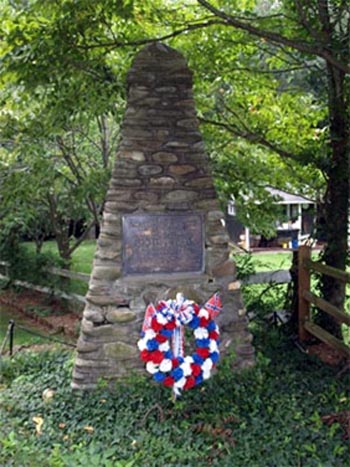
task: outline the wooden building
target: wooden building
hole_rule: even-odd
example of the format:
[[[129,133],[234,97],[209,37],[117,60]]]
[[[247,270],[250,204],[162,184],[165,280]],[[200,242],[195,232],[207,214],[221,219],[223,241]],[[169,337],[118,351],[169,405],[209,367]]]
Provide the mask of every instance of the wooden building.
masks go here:
[[[245,226],[237,220],[237,215],[235,201],[231,199],[228,203],[226,217],[226,225],[232,241],[237,244],[248,250],[257,247],[270,247],[297,248],[299,244],[312,236],[313,230],[316,204],[313,200],[277,189],[268,187],[266,189],[269,194],[279,199],[275,202],[283,207],[283,215],[281,219],[276,219],[276,235],[271,238],[266,238],[262,235],[253,235],[250,230],[249,226]]]

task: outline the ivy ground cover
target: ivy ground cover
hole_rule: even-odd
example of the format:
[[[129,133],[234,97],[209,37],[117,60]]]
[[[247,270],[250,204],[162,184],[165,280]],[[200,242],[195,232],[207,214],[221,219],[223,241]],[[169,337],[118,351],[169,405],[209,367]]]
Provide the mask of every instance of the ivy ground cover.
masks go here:
[[[2,360],[2,379],[0,393],[0,465],[11,466],[117,466],[257,466],[349,466],[350,451],[348,418],[350,413],[349,372],[336,379],[336,369],[327,367],[302,353],[273,329],[268,329],[256,336],[257,366],[238,374],[231,371],[232,356],[227,357],[218,365],[218,372],[203,385],[186,392],[173,403],[167,389],[154,383],[146,376],[130,375],[128,380],[115,384],[111,391],[102,380],[97,390],[90,393],[72,393],[70,386],[73,354],[60,349],[47,353],[21,353],[11,360]]]

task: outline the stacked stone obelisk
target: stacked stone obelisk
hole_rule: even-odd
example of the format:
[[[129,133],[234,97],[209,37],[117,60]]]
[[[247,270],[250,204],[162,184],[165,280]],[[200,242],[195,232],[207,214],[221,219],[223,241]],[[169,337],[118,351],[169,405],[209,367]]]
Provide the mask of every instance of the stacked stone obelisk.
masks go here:
[[[99,379],[114,380],[142,367],[136,344],[141,328],[147,303],[175,297],[176,292],[183,292],[186,297],[203,304],[215,291],[220,291],[224,303],[223,310],[217,319],[222,335],[221,351],[233,350],[236,356],[234,367],[241,368],[254,364],[254,353],[240,292],[240,284],[235,278],[235,265],[229,258],[229,239],[223,224],[223,214],[219,206],[202,138],[198,126],[192,88],[192,75],[183,56],[175,50],[160,43],[153,43],[138,53],[128,74],[128,98],[121,134],[121,139],[107,195],[100,235],[98,240],[77,349],[72,386],[76,389],[92,389]],[[139,250],[140,257],[138,274],[130,273],[127,243],[126,221],[136,219],[147,224],[162,215],[174,222],[192,214],[203,231],[203,243],[199,242],[197,254],[203,256],[203,267],[192,271],[190,267],[182,271],[176,268],[176,258],[160,248],[153,273],[148,258],[142,273],[147,251]],[[152,245],[157,248],[156,238],[163,239],[159,229],[152,232]]]

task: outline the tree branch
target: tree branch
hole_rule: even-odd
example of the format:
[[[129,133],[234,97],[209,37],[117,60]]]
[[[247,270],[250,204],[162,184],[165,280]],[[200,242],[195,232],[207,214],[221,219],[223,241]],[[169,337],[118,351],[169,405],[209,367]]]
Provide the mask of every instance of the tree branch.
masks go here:
[[[190,24],[183,28],[172,32],[168,34],[155,38],[148,38],[131,41],[122,42],[117,40],[108,42],[101,42],[93,44],[74,44],[75,47],[88,50],[90,49],[103,47],[108,48],[120,47],[133,46],[140,46],[149,44],[154,42],[161,41],[173,38],[185,33],[209,27],[215,25],[226,25],[225,22],[217,19],[213,19],[205,22]]]
[[[300,22],[305,29],[310,35],[312,37],[316,40],[320,40],[320,31],[315,30],[310,24],[305,13],[305,10],[307,6],[302,0],[295,0],[295,4],[298,14]]]
[[[97,116],[97,123],[99,128],[100,134],[100,139],[102,159],[104,168],[108,168],[110,150],[108,126],[107,127],[106,116],[104,115],[99,116],[101,117]]]
[[[306,65],[300,65],[302,66],[297,66],[289,68],[273,70],[265,69],[265,70],[257,68],[243,67],[235,67],[230,69],[230,72],[245,71],[249,72],[267,74],[271,74],[275,75],[282,74],[294,71],[302,70],[306,70]]]
[[[70,256],[74,251],[75,251],[78,247],[87,237],[91,228],[96,224],[95,219],[93,219],[87,226],[83,233],[70,247],[68,251]]]
[[[199,121],[203,123],[212,125],[223,128],[236,136],[244,139],[250,142],[250,143],[259,144],[269,149],[284,158],[295,160],[299,160],[298,159],[297,155],[284,150],[276,146],[261,135],[252,132],[245,128],[245,131],[239,129],[227,123],[220,122],[203,118],[199,118]]]
[[[328,45],[330,45],[331,41],[331,32],[332,26],[331,28],[329,13],[328,8],[328,4],[327,0],[317,0],[318,12],[319,17],[321,25],[322,25],[322,31],[326,40]]]
[[[250,24],[240,21],[236,17],[229,15],[213,6],[205,0],[197,0],[199,4],[208,10],[214,15],[219,18],[221,18],[226,26],[228,25],[247,32],[257,37],[262,38],[270,42],[284,45],[304,53],[321,57],[333,66],[347,74],[350,74],[350,65],[341,62],[336,59],[329,50],[311,43],[289,38],[278,33],[271,31],[258,28]]]

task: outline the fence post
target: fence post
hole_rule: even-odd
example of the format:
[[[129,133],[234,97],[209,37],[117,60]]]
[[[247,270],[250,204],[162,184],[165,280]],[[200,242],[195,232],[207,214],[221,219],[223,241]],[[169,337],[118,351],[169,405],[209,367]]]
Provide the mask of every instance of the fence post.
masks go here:
[[[15,322],[14,320],[10,320],[9,323],[9,355],[12,356],[13,354],[14,333]]]
[[[304,341],[308,339],[310,335],[304,328],[305,321],[309,320],[310,314],[310,305],[308,301],[303,297],[304,290],[310,290],[310,270],[304,266],[304,259],[311,259],[311,248],[305,245],[299,246],[298,255],[298,333],[300,341]]]

